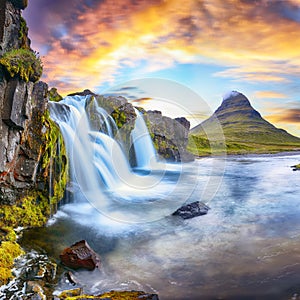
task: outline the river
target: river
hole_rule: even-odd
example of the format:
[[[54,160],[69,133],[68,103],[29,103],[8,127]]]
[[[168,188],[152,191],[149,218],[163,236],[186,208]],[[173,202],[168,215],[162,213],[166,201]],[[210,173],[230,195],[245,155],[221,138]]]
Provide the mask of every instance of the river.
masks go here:
[[[59,254],[64,248],[81,239],[87,240],[90,245],[102,257],[102,268],[91,272],[82,270],[74,272],[85,293],[96,294],[112,289],[141,290],[157,293],[161,300],[246,299],[291,299],[300,293],[300,172],[293,172],[290,166],[300,163],[300,155],[283,155],[232,156],[225,158],[204,158],[180,167],[171,165],[169,170],[162,172],[153,172],[152,177],[158,178],[159,190],[156,190],[155,185],[142,193],[119,199],[117,195],[104,195],[118,201],[101,211],[93,201],[79,201],[62,206],[47,227],[25,231],[22,243],[25,248],[43,249],[59,262]],[[162,199],[168,193],[165,204],[173,209],[172,198],[178,207],[178,199],[190,202],[201,200],[207,203],[211,209],[207,215],[187,220],[168,215],[168,211],[156,205],[156,199]],[[62,281],[56,289],[71,288]],[[139,205],[146,201],[147,206]]]

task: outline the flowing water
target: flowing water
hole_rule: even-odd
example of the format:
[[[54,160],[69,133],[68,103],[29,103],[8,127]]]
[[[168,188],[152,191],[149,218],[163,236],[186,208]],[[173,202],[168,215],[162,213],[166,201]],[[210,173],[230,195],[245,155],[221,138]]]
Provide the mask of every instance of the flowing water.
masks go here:
[[[221,158],[204,158],[188,164],[178,165],[160,164],[160,168],[149,169],[149,165],[145,164],[145,169],[132,169],[126,159],[122,146],[108,135],[100,132],[91,132],[82,116],[83,110],[82,99],[76,99],[74,117],[81,110],[81,122],[87,137],[76,133],[76,142],[66,143],[77,166],[73,166],[73,178],[80,187],[75,202],[62,206],[47,227],[24,232],[23,245],[28,248],[45,249],[47,253],[59,261],[59,254],[64,248],[84,238],[102,258],[102,268],[92,272],[83,270],[74,272],[85,293],[96,294],[113,289],[131,290],[135,289],[158,293],[161,300],[226,299],[290,299],[300,293],[300,172],[293,172],[289,166],[299,163],[300,154],[291,156],[281,155],[244,156]],[[188,220],[183,220],[170,214],[184,203],[198,200],[206,202],[211,208],[207,215]],[[74,136],[73,128],[60,119],[59,123],[63,132]],[[66,283],[60,282],[58,289],[71,288]],[[114,164],[111,153],[118,155],[118,162]],[[89,157],[93,157],[93,162],[89,161]],[[83,143],[85,150],[80,149]]]

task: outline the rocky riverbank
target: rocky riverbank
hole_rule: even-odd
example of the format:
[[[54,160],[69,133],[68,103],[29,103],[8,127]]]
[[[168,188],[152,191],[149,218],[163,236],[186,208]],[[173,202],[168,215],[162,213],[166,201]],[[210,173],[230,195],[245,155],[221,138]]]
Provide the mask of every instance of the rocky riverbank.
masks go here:
[[[27,1],[2,1],[0,17],[0,244],[0,250],[2,254],[0,260],[0,284],[5,284],[12,276],[11,270],[14,258],[23,252],[16,242],[16,235],[13,229],[19,227],[40,226],[44,224],[59,201],[63,196],[67,178],[67,159],[62,136],[57,126],[49,117],[48,104],[49,97],[47,84],[38,80],[42,73],[42,64],[40,58],[30,47],[30,41],[27,36],[28,29],[25,21],[21,16],[21,10],[26,7]]]

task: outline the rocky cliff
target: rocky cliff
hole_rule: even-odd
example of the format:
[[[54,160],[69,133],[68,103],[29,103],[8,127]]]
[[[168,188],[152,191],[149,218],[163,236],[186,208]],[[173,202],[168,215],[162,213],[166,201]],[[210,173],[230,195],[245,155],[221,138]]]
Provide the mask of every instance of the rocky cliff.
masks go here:
[[[184,117],[178,118],[173,119],[162,115],[161,111],[148,111],[144,114],[146,121],[147,125],[155,147],[159,155],[160,155],[167,160],[178,162],[182,161],[183,162],[192,161],[194,158],[194,156],[186,150],[187,146],[190,126],[190,122]]]
[[[42,225],[46,220],[55,204],[62,198],[67,177],[67,161],[62,137],[58,128],[49,118],[48,105],[48,85],[38,80],[41,74],[42,66],[38,57],[30,48],[30,42],[27,36],[27,27],[20,10],[26,7],[28,1],[8,1],[0,0],[0,7],[0,244],[8,249],[14,249],[5,243],[14,243],[16,237],[11,229],[20,226],[29,226]],[[10,277],[11,259],[0,260],[0,284]],[[18,251],[12,250],[12,254],[7,250],[8,257],[13,257]]]

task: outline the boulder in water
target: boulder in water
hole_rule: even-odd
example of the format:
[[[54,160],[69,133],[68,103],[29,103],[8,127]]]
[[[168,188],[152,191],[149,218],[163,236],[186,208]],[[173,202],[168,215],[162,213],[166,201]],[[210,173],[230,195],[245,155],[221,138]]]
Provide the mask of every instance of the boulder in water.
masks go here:
[[[176,210],[172,215],[177,215],[184,219],[188,219],[203,215],[207,214],[207,213],[210,208],[205,204],[201,202],[197,201],[183,206]]]
[[[73,269],[75,269],[84,268],[89,270],[93,270],[100,267],[100,258],[98,254],[94,252],[85,240],[83,240],[78,242],[63,250],[62,254],[60,256],[61,261],[64,265]]]

